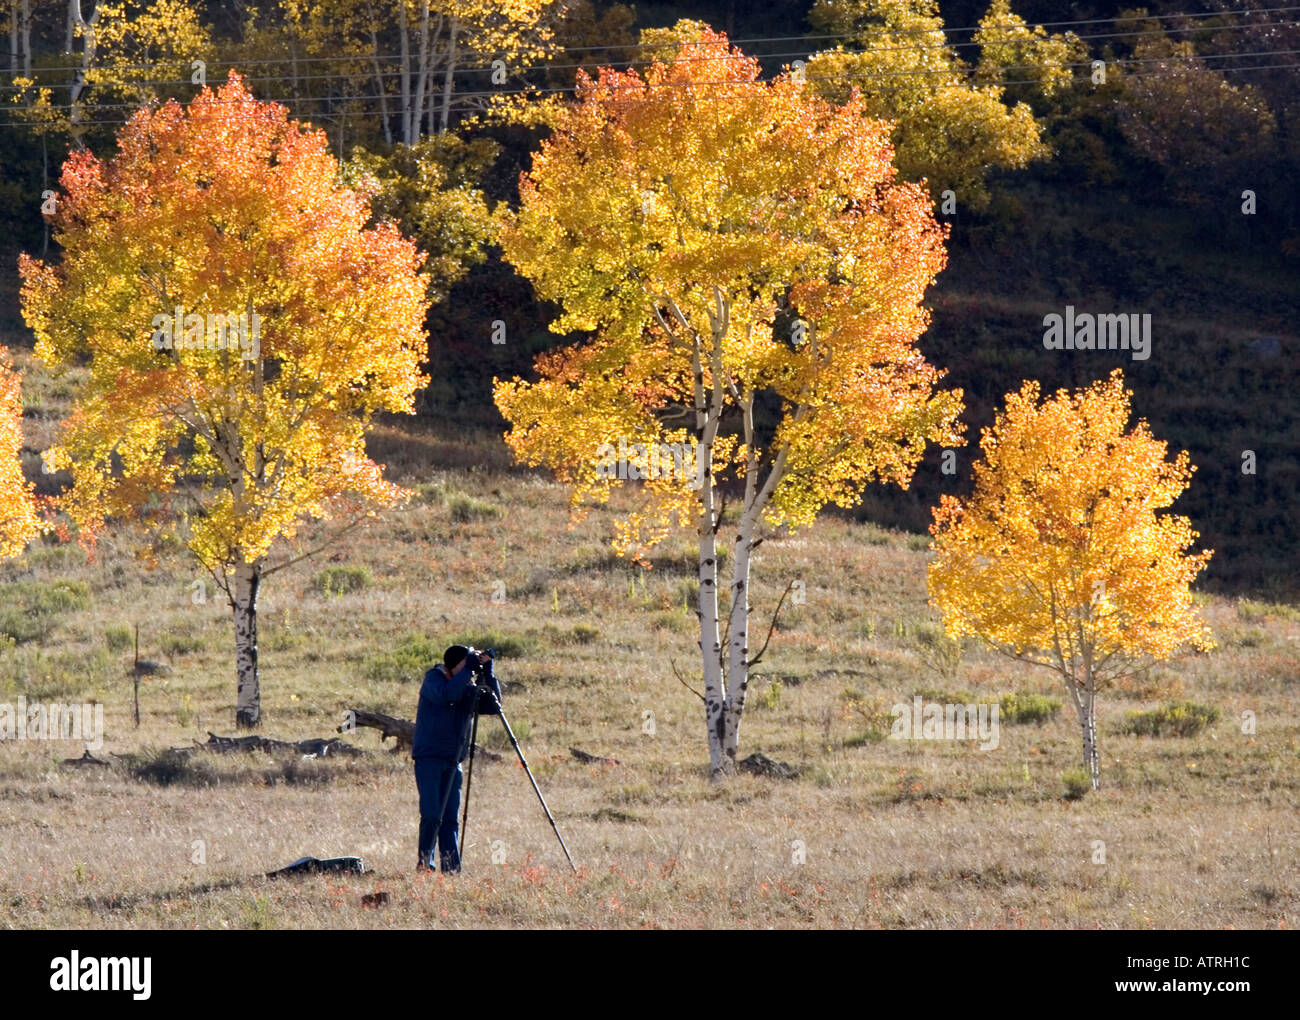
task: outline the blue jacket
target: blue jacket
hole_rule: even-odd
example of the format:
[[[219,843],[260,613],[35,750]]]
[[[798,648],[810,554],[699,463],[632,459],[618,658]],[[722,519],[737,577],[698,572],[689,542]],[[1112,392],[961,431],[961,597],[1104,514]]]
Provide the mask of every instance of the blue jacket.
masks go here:
[[[473,685],[473,676],[467,664],[449,676],[441,663],[426,672],[420,689],[412,747],[412,758],[429,758],[452,764],[462,762],[468,756],[472,721],[480,688]],[[489,663],[483,675],[486,686],[500,700],[500,690]]]

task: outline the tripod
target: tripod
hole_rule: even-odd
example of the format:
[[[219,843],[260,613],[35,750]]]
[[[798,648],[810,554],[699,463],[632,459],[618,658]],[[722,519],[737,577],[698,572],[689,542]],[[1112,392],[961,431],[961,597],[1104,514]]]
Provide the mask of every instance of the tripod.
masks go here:
[[[508,737],[535,792],[550,824],[573,871],[577,874],[577,869],[554,819],[535,780],[513,731],[499,703],[492,699],[496,714],[500,717]],[[460,846],[464,847],[467,828],[470,790],[472,786],[472,776],[474,756],[476,749],[477,730],[479,714],[476,706],[472,727],[469,763],[466,780],[462,821],[460,829]],[[454,780],[449,781],[447,793],[443,797],[439,820],[444,816]]]

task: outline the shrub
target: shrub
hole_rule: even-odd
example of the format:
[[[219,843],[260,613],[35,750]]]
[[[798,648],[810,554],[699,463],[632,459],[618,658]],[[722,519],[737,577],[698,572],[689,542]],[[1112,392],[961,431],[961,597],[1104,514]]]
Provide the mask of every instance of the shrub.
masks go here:
[[[107,627],[104,634],[105,644],[110,652],[121,652],[132,646],[133,637],[130,628],[120,625]]]
[[[95,684],[102,684],[108,676],[121,675],[121,664],[105,649],[82,652],[47,652],[37,648],[17,648],[5,656],[0,674],[0,689],[23,693],[32,701],[53,701],[79,695]]]
[[[1065,787],[1065,798],[1071,800],[1076,800],[1081,798],[1091,790],[1091,777],[1087,770],[1080,768],[1067,769],[1063,774],[1063,780]]]
[[[684,633],[692,629],[695,620],[680,608],[656,613],[651,619],[652,626],[657,630],[666,630],[678,633]]]
[[[362,565],[329,566],[313,576],[311,583],[312,589],[323,596],[340,595],[365,589],[373,583],[373,578],[368,568]]]
[[[362,673],[371,681],[380,683],[417,681],[422,679],[425,672],[437,663],[442,661],[444,647],[436,647],[430,639],[420,636],[412,635],[402,639],[392,651],[371,656],[365,659],[362,665]]]
[[[492,720],[488,717],[484,717],[480,723],[479,734],[479,745],[498,750],[513,749],[508,736],[503,725],[490,724]],[[511,718],[510,724],[517,740],[522,742],[528,739],[532,732],[531,723],[526,719],[517,719]]]
[[[479,520],[499,518],[502,514],[502,510],[494,504],[480,500],[463,493],[458,493],[450,499],[448,504],[451,518],[458,523],[468,523]]]
[[[913,639],[917,656],[921,663],[945,680],[952,680],[956,678],[960,668],[963,652],[962,642],[947,635],[942,626],[928,622],[922,622],[917,624],[913,632]]]
[[[158,748],[146,748],[131,765],[131,774],[139,780],[161,786],[182,785],[202,787],[219,785],[221,775],[207,757],[187,752],[183,749]]]
[[[446,488],[442,482],[427,482],[417,486],[415,490],[421,500],[426,504],[438,506],[444,505],[446,501]]]
[[[1243,599],[1237,605],[1237,616],[1243,621],[1249,623],[1261,623],[1271,618],[1294,621],[1300,621],[1300,607],[1283,604],[1253,601],[1248,599]]]
[[[455,644],[495,650],[498,658],[526,657],[539,651],[542,643],[540,638],[533,634],[509,634],[493,631],[456,634],[436,643],[433,639],[420,635],[409,635],[401,640],[392,651],[369,656],[363,661],[362,670],[367,679],[378,683],[419,681],[428,669],[441,662],[446,647]]]
[[[600,628],[585,624],[578,624],[567,630],[549,622],[540,629],[540,637],[550,643],[563,646],[578,644],[585,645],[593,642],[601,636]],[[497,648],[498,653],[502,650]],[[486,647],[496,647],[490,645]]]
[[[578,644],[585,645],[590,644],[597,640],[601,635],[600,627],[580,623],[573,626],[570,632],[571,640]]]
[[[196,634],[167,634],[159,642],[160,650],[169,658],[206,650],[207,642],[203,636]]]
[[[1160,736],[1170,735],[1184,737],[1193,736],[1220,718],[1222,712],[1216,707],[1203,705],[1188,701],[1167,703],[1147,711],[1134,710],[1127,712],[1120,729],[1121,734]]]
[[[1063,703],[1060,699],[1038,694],[1013,692],[1002,696],[999,702],[1001,720],[1010,723],[1042,723],[1054,717],[1061,708]]]
[[[574,549],[567,561],[568,570],[577,572],[582,571],[615,569],[626,565],[626,560],[620,557],[607,545],[583,544]]]

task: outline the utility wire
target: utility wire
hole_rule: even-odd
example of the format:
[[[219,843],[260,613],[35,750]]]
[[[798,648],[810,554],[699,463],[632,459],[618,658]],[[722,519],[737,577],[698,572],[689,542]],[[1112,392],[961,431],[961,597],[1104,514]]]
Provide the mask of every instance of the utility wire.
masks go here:
[[[129,123],[132,118],[108,118],[88,117],[80,122],[80,126],[88,128]],[[1235,72],[1288,70],[1300,67],[1300,63],[1258,65],[1229,69]],[[37,118],[0,121],[0,127],[44,127]],[[805,81],[841,81],[851,84],[858,78],[839,75],[806,76]],[[1039,84],[1039,79],[1020,79],[989,83],[1000,86]],[[1169,77],[1162,73],[1126,75],[1126,80],[1153,80]],[[691,82],[690,87],[751,84],[751,82]],[[636,99],[629,98],[617,100],[622,104],[661,102],[663,98]],[[297,100],[274,101],[286,106],[293,102],[325,102],[325,97],[311,97]],[[491,92],[478,94],[485,96],[528,94],[521,90],[509,92]],[[367,97],[349,96],[345,97],[328,97],[334,102],[348,102]],[[338,115],[318,112],[311,115],[321,119],[337,119]],[[887,93],[905,91],[906,85],[876,90]],[[235,101],[228,103],[218,100],[210,100],[215,105],[241,105]],[[116,107],[147,108],[129,104],[110,104]],[[87,106],[87,112],[92,113],[106,106]],[[772,79],[756,79],[753,83],[770,84]],[[715,94],[709,98],[715,101],[721,98]]]
[[[993,28],[1028,29],[1087,24],[1112,25],[1121,23],[1118,17],[1068,22],[1048,22],[1038,23],[1012,22],[957,28],[913,29],[892,29],[873,24],[858,32],[821,35],[777,37],[760,37],[728,41],[734,47],[752,43],[798,42],[834,39],[844,40],[858,38],[867,30],[880,30],[892,35],[974,32]],[[206,62],[220,66],[287,65],[341,61],[388,62],[402,60],[401,54],[381,55],[366,52],[351,55],[261,58],[237,61],[215,60]],[[1256,10],[1201,13],[1178,12],[1147,18],[1153,21],[1215,17],[1247,17],[1254,14],[1300,12],[1300,5]],[[1110,32],[1075,36],[1079,41],[1198,31],[1200,26],[1162,26],[1158,28],[1128,32]],[[928,50],[977,46],[982,44],[974,40],[929,45],[873,48],[864,52],[922,52]],[[635,43],[559,48],[562,53],[624,49],[656,49],[664,47],[662,43]],[[1213,26],[1214,31],[1239,31],[1253,28],[1288,27],[1297,23],[1290,21],[1275,21]],[[542,63],[522,66],[518,71],[575,69],[587,65]],[[808,56],[803,50],[788,53],[744,54],[732,59],[770,59],[785,56]],[[78,65],[33,68],[33,72],[79,72],[84,69]],[[493,70],[492,64],[459,66],[454,73],[479,73]],[[150,70],[164,61],[150,63],[117,65],[114,70]],[[620,61],[625,65],[651,64],[652,60]],[[187,58],[177,56],[170,60],[185,62]],[[689,60],[717,58],[685,58]]]
[[[1300,54],[1300,49],[1256,51],[1132,58],[1111,62],[1121,70],[1132,65],[1158,64],[1187,65],[1195,61],[1228,60]],[[960,68],[912,69],[803,76],[808,81],[844,81],[851,84],[860,81],[899,77],[907,78],[941,75],[973,77],[978,68]],[[512,89],[503,88],[452,93],[456,99],[490,98],[500,96],[522,96],[545,97],[571,94],[577,92],[577,86],[551,87],[532,86]],[[1030,71],[1092,67],[1093,60],[1055,63],[1029,63],[999,66],[998,71]],[[372,98],[368,92],[355,94],[291,97],[277,101],[283,103],[340,103]],[[744,84],[743,80],[718,80],[701,82],[662,82],[652,85],[643,83],[639,86],[655,92],[666,89]],[[141,80],[127,83],[96,83],[98,87],[116,89],[143,88],[188,82],[152,82]],[[87,111],[146,108],[138,103],[85,103],[80,106]],[[279,77],[246,77],[245,83],[290,82]],[[42,110],[70,111],[74,107],[70,102],[45,105]],[[1205,66],[1204,71],[1240,71],[1246,68],[1226,66]],[[993,86],[1035,83],[1035,78],[1024,82],[990,80],[988,84]],[[315,80],[355,79],[352,75],[315,76]],[[1256,69],[1289,67],[1294,65],[1262,65]],[[225,101],[212,99],[208,101],[220,105]],[[632,86],[614,86],[616,91],[623,87],[631,90]],[[363,80],[369,86],[372,75]],[[760,83],[773,80],[759,78]],[[850,58],[859,54],[846,53]]]

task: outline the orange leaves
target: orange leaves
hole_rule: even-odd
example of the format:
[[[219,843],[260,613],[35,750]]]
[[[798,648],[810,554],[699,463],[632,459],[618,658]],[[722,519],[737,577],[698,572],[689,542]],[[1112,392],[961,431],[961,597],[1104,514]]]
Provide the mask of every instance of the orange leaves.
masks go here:
[[[203,512],[193,523],[191,548],[208,564],[261,557],[278,538],[291,536],[301,520],[390,503],[402,495],[364,454],[365,423],[375,411],[409,412],[424,377],[426,290],[419,249],[389,224],[367,230],[368,196],[343,186],[323,132],[300,127],[279,104],[257,102],[234,72],[218,90],[205,89],[185,108],[173,102],[137,113],[119,134],[117,155],[106,162],[80,151],[66,162],[54,228],[65,257],[57,267],[23,257],[23,313],[37,335],[37,354],[53,368],[86,359],[91,373],[61,437],[76,479],[65,506],[84,531],[93,532],[108,516],[136,514],[179,484],[202,494]],[[212,342],[217,316],[242,316],[261,325],[252,351]],[[194,342],[163,350],[154,342],[159,318],[173,317],[178,307],[194,320]]]
[[[829,502],[850,504],[873,478],[907,483],[926,443],[953,441],[961,394],[934,393],[939,376],[913,346],[928,321],[919,302],[945,261],[945,230],[935,222],[922,189],[894,181],[887,125],[866,118],[856,96],[840,107],[816,97],[795,75],[762,82],[758,64],[704,25],[682,21],[674,28],[645,33],[656,62],[643,72],[602,69],[595,78],[580,75],[578,93],[520,181],[520,210],[500,219],[504,256],[532,281],[539,296],[562,305],[555,332],[596,331],[599,339],[563,355],[537,359],[538,383],[499,383],[496,401],[512,427],[507,440],[523,460],[549,465],[586,495],[603,500],[609,489],[585,466],[600,442],[671,442],[680,429],[707,443],[701,423],[740,413],[764,391],[781,416],[775,428],[736,438],[724,431],[708,454],[714,477],[780,464],[771,486],[754,488],[770,519],[806,524]],[[693,494],[686,485],[646,485],[657,505],[627,523],[626,537],[663,535],[670,519],[688,514]]]
[[[1186,518],[1164,513],[1189,482],[1193,470],[1185,451],[1166,461],[1167,444],[1152,437],[1145,421],[1127,429],[1131,406],[1118,369],[1107,379],[1075,393],[1063,390],[1040,402],[1038,384],[1030,382],[1006,398],[1006,408],[982,437],[983,459],[975,465],[975,492],[966,503],[946,495],[934,513],[936,559],[930,569],[931,596],[951,632],[981,636],[1004,650],[1024,653],[1082,679],[1088,670],[1102,681],[1123,671],[1133,660],[1167,658],[1185,643],[1207,648],[1210,636],[1194,612],[1189,587],[1212,553],[1189,551],[1197,536]]]
[[[0,559],[20,554],[30,540],[40,533],[42,525],[37,513],[33,486],[24,479],[21,461],[21,452],[23,443],[22,420],[21,375],[13,368],[7,348],[0,347]]]

